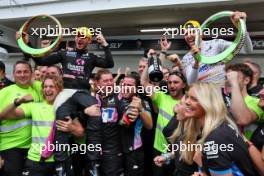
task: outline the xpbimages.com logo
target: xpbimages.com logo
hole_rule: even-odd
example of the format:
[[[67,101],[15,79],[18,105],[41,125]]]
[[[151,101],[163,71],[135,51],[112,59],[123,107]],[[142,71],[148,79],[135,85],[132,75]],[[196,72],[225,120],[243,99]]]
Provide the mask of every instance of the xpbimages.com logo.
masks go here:
[[[184,36],[193,33],[193,31],[198,32],[199,35],[208,36],[209,36],[215,39],[216,38],[217,38],[220,36],[233,36],[234,34],[234,28],[215,28],[217,27],[211,28],[204,28],[202,31],[200,27],[201,27],[200,23],[197,21],[190,20],[185,24],[178,27],[172,28],[164,28],[162,29],[163,33],[162,35],[167,36],[171,36],[169,37],[174,38],[177,36]],[[192,29],[193,30],[188,30],[188,29]]]
[[[30,28],[31,32],[32,31],[29,35],[35,36],[39,36],[39,38],[42,38],[43,36],[54,37],[52,36],[57,36],[61,33],[64,36],[76,36],[79,31],[83,37],[87,36],[92,35],[90,36],[95,36],[102,33],[102,29],[100,28],[87,28],[87,30],[82,30],[80,31],[80,28],[59,28],[57,24],[55,27],[50,26],[52,25],[47,25],[47,27],[34,28]],[[82,28],[84,28],[83,26]]]
[[[58,141],[55,141],[55,143],[51,143],[49,142],[46,144],[33,143],[31,144],[32,150],[37,151],[38,151],[41,153],[45,151],[46,152],[60,151],[72,153],[76,153],[77,152],[81,154],[84,154],[88,152],[98,152],[102,151],[102,147],[101,144],[71,144],[58,143]]]
[[[147,87],[141,86],[142,85],[136,87],[134,86],[130,86],[120,85],[114,84],[114,86],[98,86],[97,85],[96,90],[97,88],[96,93],[99,94],[109,95],[113,93],[117,94],[122,93],[129,94],[133,93],[142,94],[146,94],[144,95],[149,96],[153,93],[151,92],[156,92],[161,91],[167,94],[168,90],[167,86],[145,86]]]
[[[205,145],[199,144],[193,144],[189,141],[188,140],[187,144],[180,141],[179,143],[175,144],[163,144],[164,149],[163,151],[164,153],[169,152],[181,152],[190,151],[188,152],[197,151],[203,151],[207,153],[209,155],[218,154],[218,151],[226,152],[226,151],[230,152],[234,151],[234,147],[233,144],[217,144],[213,141],[209,141],[204,144]]]

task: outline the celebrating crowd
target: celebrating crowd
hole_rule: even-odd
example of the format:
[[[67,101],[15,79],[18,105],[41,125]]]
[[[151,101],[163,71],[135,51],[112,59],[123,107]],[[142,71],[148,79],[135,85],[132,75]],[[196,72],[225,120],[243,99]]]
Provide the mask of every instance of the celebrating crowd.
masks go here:
[[[210,65],[199,62],[194,56],[198,51],[207,56],[214,56],[224,51],[231,43],[222,39],[206,40],[201,40],[201,46],[195,46],[195,28],[189,27],[184,38],[191,51],[181,58],[176,54],[168,54],[171,44],[165,36],[160,39],[160,52],[153,49],[146,49],[144,55],[138,60],[138,71],[127,71],[123,75],[119,69],[116,78],[109,69],[114,67],[114,61],[107,42],[102,34],[96,35],[96,40],[104,52],[104,57],[88,52],[87,47],[92,42],[92,36],[87,27],[80,27],[75,38],[75,48],[67,48],[45,56],[37,58],[24,53],[25,58],[16,62],[13,67],[14,83],[5,77],[5,64],[0,62],[0,176],[163,176],[210,176],[253,176],[264,175],[264,88],[259,82],[261,67],[249,58],[243,60],[239,63],[233,64],[220,62]],[[149,75],[151,58],[159,58],[162,66],[163,79],[157,83],[151,80]],[[250,38],[247,32],[245,43],[240,52],[247,53],[252,52],[252,46]],[[246,19],[246,13],[237,11],[230,19],[236,27],[240,18]],[[30,56],[35,61],[34,70],[27,60]],[[163,66],[165,59],[172,63],[171,69]],[[28,36],[23,34],[24,42],[29,43]],[[92,74],[95,67],[99,67],[94,75]],[[16,38],[22,37],[17,33]]]

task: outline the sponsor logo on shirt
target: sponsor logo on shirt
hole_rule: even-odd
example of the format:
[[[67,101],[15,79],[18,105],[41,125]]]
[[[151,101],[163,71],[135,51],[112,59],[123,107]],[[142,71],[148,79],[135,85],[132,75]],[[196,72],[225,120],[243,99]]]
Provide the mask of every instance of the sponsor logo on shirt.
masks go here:
[[[219,157],[218,154],[218,148],[216,143],[215,145],[215,141],[209,141],[204,144],[204,149],[206,153],[207,159],[217,158]]]
[[[66,56],[72,57],[76,57],[77,53],[78,52],[72,52],[68,51],[67,53],[66,51]]]
[[[67,68],[72,71],[75,71],[83,73],[84,71],[84,66],[73,65],[70,63],[68,63]]]
[[[102,120],[103,123],[110,123],[117,122],[118,118],[118,114],[116,108],[112,107],[114,108],[109,107],[107,108],[101,108]]]

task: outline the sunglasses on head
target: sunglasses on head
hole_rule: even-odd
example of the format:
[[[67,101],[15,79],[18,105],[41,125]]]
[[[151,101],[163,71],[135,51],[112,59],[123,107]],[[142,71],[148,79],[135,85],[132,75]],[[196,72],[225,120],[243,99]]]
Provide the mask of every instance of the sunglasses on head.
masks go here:
[[[172,71],[168,74],[170,75],[168,76],[175,75],[182,79],[183,82],[186,83],[186,79],[184,75],[183,76],[182,72],[176,71]]]

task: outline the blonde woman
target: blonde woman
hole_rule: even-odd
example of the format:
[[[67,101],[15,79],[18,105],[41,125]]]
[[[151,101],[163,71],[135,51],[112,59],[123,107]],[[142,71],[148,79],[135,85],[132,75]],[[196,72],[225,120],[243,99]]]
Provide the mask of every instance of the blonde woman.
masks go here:
[[[174,111],[177,114],[176,119],[172,119],[169,123],[167,127],[165,128],[164,127],[163,134],[167,130],[167,134],[171,134],[171,130],[165,129],[168,128],[172,128],[174,125],[174,131],[169,139],[171,143],[170,147],[172,152],[168,153],[155,157],[154,161],[156,165],[160,167],[165,163],[169,162],[169,160],[174,159],[175,161],[175,170],[173,175],[176,176],[189,176],[199,169],[198,168],[196,164],[197,163],[194,163],[193,159],[196,149],[194,144],[196,144],[198,133],[199,135],[199,129],[197,125],[197,123],[195,123],[195,119],[186,119],[185,114],[184,116],[185,110],[185,102],[186,98],[184,97],[183,96],[180,103],[175,106]],[[189,147],[193,146],[193,148],[185,148],[189,146]],[[177,119],[178,123],[174,123]],[[189,130],[189,129],[193,129],[194,130]],[[193,132],[196,131],[195,133]]]
[[[227,114],[227,110],[223,100],[220,88],[213,84],[207,83],[195,83],[190,87],[186,100],[185,117],[191,119],[195,119],[201,130],[201,136],[199,143],[203,145],[203,166],[205,170],[208,175],[217,176],[224,176],[241,175],[252,176],[258,175],[255,170],[252,162],[250,158],[247,146],[242,137],[236,125],[230,118]],[[193,129],[191,128],[187,130],[193,131]]]

